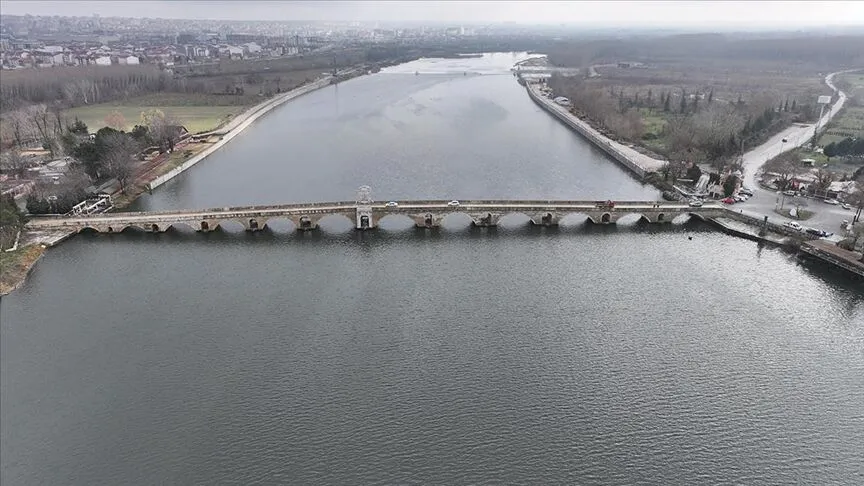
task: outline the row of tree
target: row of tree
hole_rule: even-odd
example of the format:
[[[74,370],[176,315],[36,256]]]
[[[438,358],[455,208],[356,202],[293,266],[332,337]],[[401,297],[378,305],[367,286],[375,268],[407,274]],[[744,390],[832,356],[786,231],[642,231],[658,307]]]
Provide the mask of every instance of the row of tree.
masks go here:
[[[824,155],[829,158],[839,156],[855,156],[857,157],[864,156],[864,138],[856,138],[848,137],[838,142],[834,142],[830,143],[824,147]]]

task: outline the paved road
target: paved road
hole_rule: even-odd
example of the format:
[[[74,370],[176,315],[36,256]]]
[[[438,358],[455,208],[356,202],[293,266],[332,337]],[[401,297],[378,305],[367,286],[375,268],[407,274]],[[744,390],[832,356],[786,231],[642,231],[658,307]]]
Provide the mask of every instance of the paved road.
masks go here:
[[[772,220],[789,221],[793,219],[779,215],[773,211],[782,202],[784,208],[789,208],[793,198],[785,197],[773,191],[761,188],[756,181],[759,169],[766,161],[782,153],[804,145],[812,139],[816,124],[797,124],[779,133],[763,144],[744,154],[743,161],[745,186],[753,190],[754,196],[747,201],[733,205],[730,209],[736,209],[752,216],[768,215]],[[806,209],[815,212],[814,216],[801,224],[835,233],[839,231],[841,220],[851,220],[854,212],[850,210],[844,210],[839,206],[833,206],[816,199],[794,198],[794,201],[802,202]],[[833,81],[836,75],[850,71],[842,71],[826,75],[825,83],[839,95],[839,99],[823,116],[818,123],[819,128],[823,126],[840,111],[847,99],[846,94],[836,88]]]

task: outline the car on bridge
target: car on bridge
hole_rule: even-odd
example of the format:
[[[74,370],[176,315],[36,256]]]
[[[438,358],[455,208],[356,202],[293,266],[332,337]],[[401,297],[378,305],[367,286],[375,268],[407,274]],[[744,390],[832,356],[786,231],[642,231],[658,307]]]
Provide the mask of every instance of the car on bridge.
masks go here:
[[[695,199],[690,201],[689,202],[689,206],[692,207],[700,207],[703,205],[702,201],[698,200],[699,199]]]
[[[452,207],[456,207],[460,206],[460,205],[459,201],[455,200],[453,200],[448,203],[448,206]]]
[[[398,207],[398,203],[394,201],[390,201],[385,204],[385,207]]]

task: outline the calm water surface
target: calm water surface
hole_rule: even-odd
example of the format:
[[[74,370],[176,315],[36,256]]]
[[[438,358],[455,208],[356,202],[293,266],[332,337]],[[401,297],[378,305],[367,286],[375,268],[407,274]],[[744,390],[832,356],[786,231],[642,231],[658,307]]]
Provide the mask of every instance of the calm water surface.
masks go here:
[[[236,228],[201,236],[186,230],[163,234],[81,235],[48,252],[23,288],[0,301],[0,455],[2,484],[636,484],[863,484],[864,478],[864,292],[858,284],[797,263],[792,255],[714,232],[700,223],[683,222],[664,229],[638,224],[588,228],[574,215],[558,230],[526,229],[524,216],[510,216],[498,230],[468,229],[456,214],[440,232],[414,231],[405,219],[387,218],[384,231],[356,234],[339,218],[324,221],[325,233],[295,234],[287,222],[266,233],[247,234]],[[139,208],[184,208],[351,198],[358,184],[371,184],[379,198],[655,198],[657,191],[639,184],[533,104],[506,71],[519,56],[497,55],[481,59],[419,61],[313,93],[271,113],[216,155],[140,202]]]

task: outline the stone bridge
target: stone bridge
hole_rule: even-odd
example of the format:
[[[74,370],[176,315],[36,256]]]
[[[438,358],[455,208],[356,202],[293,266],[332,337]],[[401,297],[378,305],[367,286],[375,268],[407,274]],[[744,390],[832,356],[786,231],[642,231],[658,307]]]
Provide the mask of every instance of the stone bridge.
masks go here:
[[[398,216],[411,218],[418,228],[438,228],[446,216],[455,213],[467,214],[475,226],[488,227],[496,226],[503,216],[516,213],[526,215],[532,224],[542,226],[556,226],[562,218],[570,214],[579,214],[594,224],[613,224],[626,215],[637,215],[651,223],[669,223],[679,215],[686,214],[705,220],[731,213],[720,204],[707,203],[700,208],[673,202],[643,201],[616,201],[612,207],[603,201],[523,200],[478,200],[462,201],[457,205],[451,202],[436,200],[385,202],[331,202],[171,211],[110,213],[69,217],[63,216],[47,216],[33,217],[28,223],[29,228],[43,230],[66,230],[78,232],[88,228],[103,233],[117,233],[131,227],[136,227],[148,232],[163,232],[174,226],[185,225],[197,231],[213,231],[228,222],[240,223],[247,231],[263,230],[271,220],[282,219],[290,220],[298,231],[317,229],[321,219],[328,216],[340,216],[348,218],[358,230],[375,229],[383,217]]]

